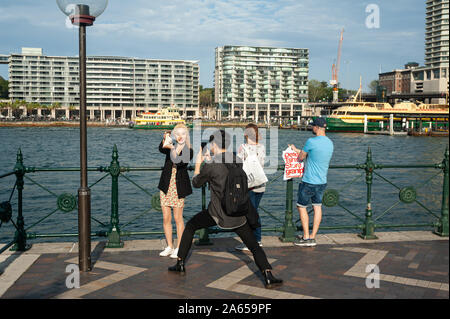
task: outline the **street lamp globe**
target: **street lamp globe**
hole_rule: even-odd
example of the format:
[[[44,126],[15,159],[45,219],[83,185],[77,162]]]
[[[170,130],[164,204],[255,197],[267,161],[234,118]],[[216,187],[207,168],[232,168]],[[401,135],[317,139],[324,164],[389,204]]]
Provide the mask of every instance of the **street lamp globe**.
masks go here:
[[[99,16],[103,13],[107,6],[109,0],[78,0],[80,1],[72,0],[56,0],[57,4],[61,11],[71,19],[73,24],[79,25],[81,23],[87,25],[92,25],[95,18]]]

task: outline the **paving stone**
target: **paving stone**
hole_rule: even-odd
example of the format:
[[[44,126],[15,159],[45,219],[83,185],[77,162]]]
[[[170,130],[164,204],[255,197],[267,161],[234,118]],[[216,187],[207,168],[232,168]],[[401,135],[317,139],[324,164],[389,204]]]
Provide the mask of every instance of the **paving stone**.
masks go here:
[[[234,247],[240,242],[233,238],[214,238],[214,246],[194,246],[186,265],[187,271],[185,276],[168,272],[167,268],[176,262],[172,259],[159,257],[160,245],[159,240],[126,241],[124,249],[106,249],[103,242],[94,243],[95,262],[92,272],[80,274],[81,289],[74,289],[81,298],[219,298],[225,299],[262,298],[378,298],[382,299],[399,298],[449,298],[448,267],[448,241],[427,232],[399,232],[394,234],[382,233],[379,241],[365,241],[352,234],[324,234],[319,245],[313,248],[304,248],[280,242],[276,237],[263,238],[264,250],[273,265],[275,275],[283,279],[286,283],[277,289],[264,290],[263,280],[250,254],[235,252]],[[7,266],[8,257],[0,256],[0,268],[4,273],[15,274],[16,280],[10,282],[2,298],[53,298],[68,291],[65,282],[67,275],[65,268],[71,262],[78,263],[76,245],[68,243],[55,243],[50,245],[38,244],[32,254],[38,257],[30,267],[20,272]],[[368,289],[366,285],[366,265],[371,263],[378,264],[380,271],[380,288]]]

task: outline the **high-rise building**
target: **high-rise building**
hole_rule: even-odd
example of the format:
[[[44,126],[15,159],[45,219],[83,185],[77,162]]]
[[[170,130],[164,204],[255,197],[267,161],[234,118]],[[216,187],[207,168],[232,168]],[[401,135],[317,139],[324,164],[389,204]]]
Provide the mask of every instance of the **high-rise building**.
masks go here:
[[[173,105],[179,108],[181,113],[191,116],[198,116],[199,88],[199,67],[197,61],[160,60],[124,57],[102,56],[88,56],[86,65],[87,81],[87,104],[88,116],[105,118],[110,117],[134,118],[139,111],[155,111],[159,108]],[[79,106],[79,84],[78,57],[56,56],[45,56],[40,48],[22,48],[22,54],[10,54],[9,59],[9,95],[12,100],[24,100],[28,102],[34,102],[44,105],[50,105],[56,103],[67,109]]]
[[[426,0],[426,19],[425,42],[425,66],[432,67],[449,67],[449,0]]]
[[[416,65],[406,65],[405,69],[382,73],[379,74],[380,85],[386,86],[388,93],[408,93],[408,88],[410,93],[440,93],[444,96],[448,92],[449,74],[449,0],[426,0],[425,42],[425,66],[419,67]],[[446,103],[446,98],[435,98],[430,101],[433,103]]]
[[[215,48],[215,102],[219,104],[219,108],[226,111],[229,118],[246,118],[258,121],[267,121],[276,117],[294,117],[301,114],[302,108],[308,98],[308,86],[309,54],[308,49],[239,46],[225,46]]]
[[[425,44],[425,67],[417,68],[412,72],[411,87],[411,92],[415,93],[438,92],[448,92],[449,66],[449,0],[426,0]],[[445,98],[435,99],[434,102],[445,103]]]

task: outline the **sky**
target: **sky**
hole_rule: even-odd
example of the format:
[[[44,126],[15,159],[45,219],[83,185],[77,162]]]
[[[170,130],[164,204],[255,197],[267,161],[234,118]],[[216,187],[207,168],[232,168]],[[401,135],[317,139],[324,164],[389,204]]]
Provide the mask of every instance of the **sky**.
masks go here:
[[[383,0],[377,1],[337,0],[150,0],[109,0],[107,8],[87,30],[87,55],[121,56],[156,59],[197,60],[200,67],[200,85],[213,88],[215,47],[227,45],[269,46],[295,48],[308,48],[310,53],[309,78],[328,82],[331,78],[331,66],[336,60],[341,29],[344,28],[341,63],[339,81],[344,89],[358,89],[361,77],[364,91],[368,85],[372,80],[378,79],[378,73],[400,68],[409,61],[424,64],[425,0]],[[78,56],[78,30],[67,25],[66,17],[59,9],[55,0],[0,0],[0,54],[20,53],[22,47],[40,47],[46,55]],[[0,65],[0,75],[8,79],[8,65]],[[377,10],[379,19],[377,24],[376,16]]]

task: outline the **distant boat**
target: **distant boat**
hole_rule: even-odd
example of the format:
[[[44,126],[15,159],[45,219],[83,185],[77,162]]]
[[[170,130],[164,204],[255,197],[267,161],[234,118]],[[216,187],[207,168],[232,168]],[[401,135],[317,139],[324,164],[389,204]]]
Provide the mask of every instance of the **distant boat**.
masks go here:
[[[129,127],[135,129],[172,129],[178,124],[184,124],[189,127],[192,127],[192,124],[186,124],[179,114],[178,109],[173,107],[164,108],[154,113],[150,112],[146,112],[139,114],[136,118],[134,122],[130,122]]]
[[[389,103],[352,101],[346,103],[333,111],[326,119],[327,123],[327,131],[336,132],[364,132],[364,121],[367,116],[367,131],[380,131],[389,125],[389,116],[393,113],[394,121],[394,127],[398,129],[402,127],[402,119],[405,118],[411,125],[418,126],[421,119],[424,125],[435,125],[437,121],[438,128],[447,125],[449,110],[448,105],[440,104],[430,104],[406,102],[397,103],[393,107]]]

